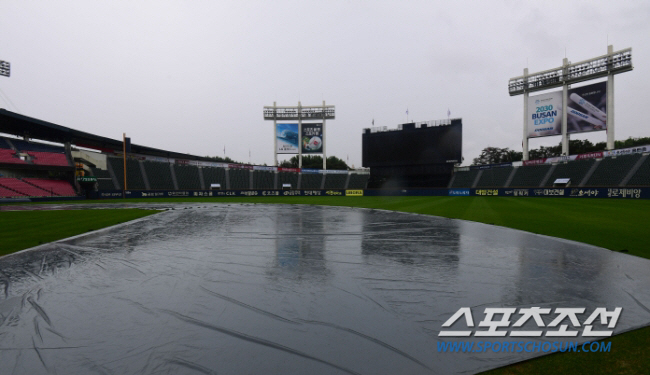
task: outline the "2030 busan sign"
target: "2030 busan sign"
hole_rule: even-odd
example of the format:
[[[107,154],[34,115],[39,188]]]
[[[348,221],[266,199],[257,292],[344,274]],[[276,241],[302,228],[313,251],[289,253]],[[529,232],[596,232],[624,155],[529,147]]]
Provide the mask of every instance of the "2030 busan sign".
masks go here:
[[[562,98],[562,90],[529,97],[528,102],[528,138],[558,135],[562,134],[562,118],[566,106],[567,114],[567,133],[575,133],[606,130],[607,117],[606,112],[606,81],[574,88],[568,90],[568,101],[565,107]]]

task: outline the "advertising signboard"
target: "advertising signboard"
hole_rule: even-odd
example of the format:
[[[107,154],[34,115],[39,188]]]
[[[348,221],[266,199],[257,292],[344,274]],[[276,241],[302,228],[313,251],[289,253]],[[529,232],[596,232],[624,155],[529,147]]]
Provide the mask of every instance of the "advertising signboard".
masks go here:
[[[276,128],[277,146],[277,150],[276,150],[278,154],[299,154],[299,137],[298,126],[297,122],[292,124],[277,124]]]
[[[607,97],[606,82],[600,82],[594,84],[570,89],[568,90],[567,117],[567,133],[573,133],[588,132],[595,131],[606,130],[607,113],[606,102]]]
[[[302,154],[322,154],[323,150],[323,132],[321,123],[312,123],[306,124],[302,123],[302,137],[301,135],[302,143]]]
[[[553,92],[529,97],[527,105],[528,111],[528,138],[558,135],[562,135],[562,113],[563,107],[561,90]]]

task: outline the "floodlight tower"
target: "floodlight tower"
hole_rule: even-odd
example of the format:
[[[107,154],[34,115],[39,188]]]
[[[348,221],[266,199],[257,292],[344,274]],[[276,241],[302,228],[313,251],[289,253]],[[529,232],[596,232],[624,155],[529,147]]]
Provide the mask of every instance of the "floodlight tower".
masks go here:
[[[335,119],[335,105],[326,105],[325,101],[319,106],[303,106],[299,100],[298,106],[277,106],[275,101],[273,106],[264,106],[263,111],[264,120],[274,120],[273,130],[274,142],[274,165],[278,167],[278,159],[277,132],[278,120],[298,121],[297,136],[298,139],[297,150],[291,150],[283,153],[299,155],[299,168],[302,168],[302,150],[303,127],[303,121],[318,121],[322,120],[322,143],[323,169],[326,170],[326,119]]]
[[[562,139],[562,155],[569,156],[567,117],[568,94],[569,85],[599,78],[607,78],[606,85],[606,105],[607,111],[605,115],[599,110],[587,109],[587,111],[599,112],[607,118],[598,119],[601,123],[605,119],[607,135],[607,149],[611,150],[615,148],[614,123],[614,75],[633,70],[632,57],[632,49],[628,48],[614,52],[613,45],[608,45],[607,54],[575,63],[570,63],[565,57],[562,66],[547,70],[530,74],[527,68],[524,69],[524,74],[510,79],[508,85],[509,96],[524,95],[523,149],[523,161],[529,160],[528,149],[528,139],[531,138],[529,127],[532,113],[529,113],[529,102],[535,98],[529,98],[529,93],[556,88],[563,88],[560,102],[563,109],[562,114],[562,127],[561,131]]]
[[[5,61],[0,60],[0,76],[3,76],[10,77],[10,63]]]

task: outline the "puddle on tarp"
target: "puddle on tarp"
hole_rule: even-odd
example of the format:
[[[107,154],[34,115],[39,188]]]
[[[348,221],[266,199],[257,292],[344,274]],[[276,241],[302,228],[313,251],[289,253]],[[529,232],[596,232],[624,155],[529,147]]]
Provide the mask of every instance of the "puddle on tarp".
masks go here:
[[[439,338],[440,326],[461,307],[471,307],[478,325],[486,307],[587,307],[586,316],[597,307],[624,307],[614,334],[650,324],[650,261],[596,247],[478,223],[385,211],[313,206],[214,204],[132,204],[101,206],[107,208],[144,207],[170,210],[132,222],[0,258],[0,374],[78,373],[119,374],[391,374],[476,373],[543,354],[522,352],[438,353],[438,343],[457,341],[557,341],[553,338]],[[93,205],[46,205],[52,209],[93,208]],[[559,341],[592,341],[582,337]]]

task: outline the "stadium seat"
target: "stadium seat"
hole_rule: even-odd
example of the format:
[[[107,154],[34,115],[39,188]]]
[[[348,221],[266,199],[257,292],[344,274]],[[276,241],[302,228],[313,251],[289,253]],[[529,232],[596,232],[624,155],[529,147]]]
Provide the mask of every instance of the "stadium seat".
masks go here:
[[[26,153],[32,157],[32,161],[35,165],[58,166],[71,166],[65,154],[63,153],[42,152],[36,151],[29,151]]]
[[[247,169],[241,169],[233,168],[228,171],[230,182],[230,189],[250,189],[250,171]]]
[[[555,169],[544,185],[548,187],[553,187],[554,181],[560,178],[569,178],[571,182],[571,186],[578,186],[595,162],[595,159],[589,159],[585,160],[578,160],[565,163],[557,164]]]
[[[253,174],[254,189],[273,189],[274,187],[275,172],[271,171],[255,170]]]
[[[142,190],[146,189],[144,181],[138,161],[133,159],[127,159],[127,185],[128,189],[137,190]],[[122,158],[107,157],[107,160],[110,164],[115,174],[120,189],[122,189],[124,185],[124,162]],[[168,164],[162,163],[156,163],[159,164],[164,164],[168,168]],[[154,188],[152,182],[152,189]]]
[[[368,180],[370,176],[369,174],[365,174],[351,173],[350,178],[347,189],[366,189]]]
[[[623,179],[641,156],[641,154],[634,154],[632,155],[624,155],[616,157],[609,157],[602,159],[592,175],[587,182],[586,186],[598,187],[601,186],[617,186],[621,183]]]
[[[301,183],[301,189],[320,189],[323,176],[322,174],[318,173],[319,174],[304,173],[302,174]]]
[[[26,197],[26,195],[22,193],[12,190],[9,189],[0,185],[0,198],[9,198],[22,197]],[[0,181],[1,183],[1,178]]]
[[[41,179],[33,178],[23,178],[23,182],[24,181],[39,188],[58,196],[76,196],[76,192],[70,183],[66,181],[58,180]]]
[[[452,184],[451,188],[471,188],[474,181],[479,171],[480,170],[474,169],[475,170],[463,171],[459,171],[455,172],[455,177]]]
[[[504,187],[507,180],[514,168],[512,167],[499,167],[497,168],[484,169],[482,174],[478,182],[476,187],[493,187],[500,188]]]
[[[35,197],[53,196],[56,195],[53,191],[49,191],[39,188],[21,180],[16,178],[0,178],[0,187],[20,193],[26,196]]]
[[[124,185],[123,183],[124,181],[124,177],[123,179],[124,172],[123,161],[121,158],[111,157],[107,157],[107,162],[111,167],[115,175],[119,188],[119,189],[123,189]]]
[[[16,152],[10,149],[0,149],[0,163],[19,164],[28,164],[28,163],[18,157],[17,158]]]
[[[156,190],[173,190],[175,189],[171,173],[170,167],[168,163],[149,161],[144,161],[143,163],[151,189]]]
[[[222,189],[226,189],[226,173],[224,168],[208,167],[203,167],[202,172],[204,180],[205,186],[209,189],[211,184],[220,184]]]
[[[97,178],[98,182],[98,190],[114,190],[115,188],[112,179],[108,170],[104,170],[96,168],[91,168],[93,175]]]
[[[627,182],[626,186],[650,186],[650,156],[645,158],[645,160],[629,181]]]
[[[545,165],[525,166],[518,167],[518,168],[509,187],[528,187],[530,188],[539,187],[543,179],[546,175],[551,167],[551,164],[543,164]]]
[[[173,166],[179,190],[180,189],[198,190],[202,188],[201,186],[198,167],[193,165],[181,165],[175,164]]]
[[[278,187],[282,187],[284,183],[285,184],[291,184],[292,189],[297,189],[298,183],[298,179],[299,175],[298,173],[290,172],[279,172],[278,175]]]
[[[325,189],[343,189],[345,188],[345,184],[347,180],[348,175],[346,174],[326,174],[325,185],[324,184]]]

